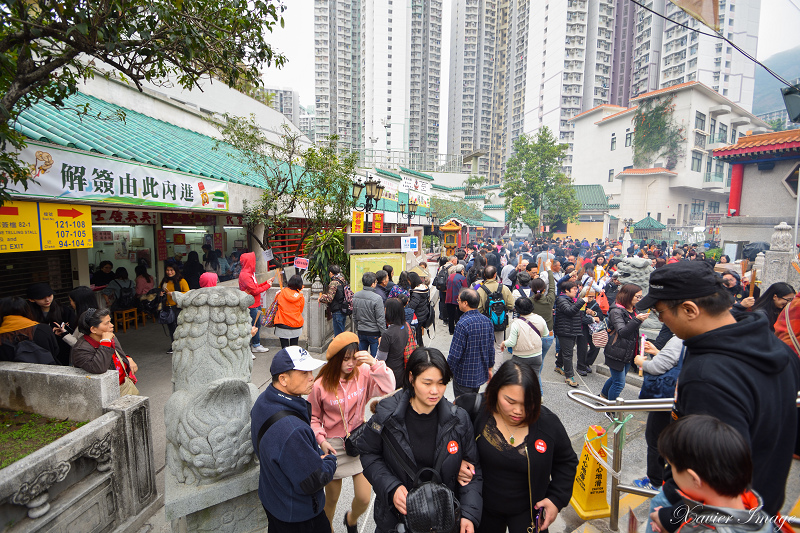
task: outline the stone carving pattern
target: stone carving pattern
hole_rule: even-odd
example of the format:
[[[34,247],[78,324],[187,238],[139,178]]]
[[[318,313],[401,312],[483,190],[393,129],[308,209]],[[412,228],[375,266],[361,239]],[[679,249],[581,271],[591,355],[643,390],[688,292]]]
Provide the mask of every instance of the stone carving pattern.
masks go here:
[[[36,498],[53,485],[65,479],[71,468],[70,462],[62,462],[57,464],[54,468],[42,472],[37,475],[33,482],[29,483],[22,483],[19,489],[11,498],[11,503],[19,505],[26,505]]]
[[[259,392],[251,382],[252,360],[249,344],[251,321],[248,308],[253,301],[252,297],[232,287],[209,287],[176,295],[176,303],[182,308],[175,333],[173,361],[173,380],[176,387],[165,408],[165,422],[167,430],[167,463],[172,473],[179,482],[191,485],[208,484],[246,469],[254,460],[250,431],[250,410]]]
[[[622,262],[617,266],[622,284],[632,283],[637,285],[642,288],[643,296],[649,291],[649,277],[653,269],[650,259],[635,257],[631,258],[624,258]]]
[[[794,245],[793,228],[785,222],[782,222],[778,225],[774,226],[775,232],[771,235],[770,248],[771,251],[785,251],[792,252]]]

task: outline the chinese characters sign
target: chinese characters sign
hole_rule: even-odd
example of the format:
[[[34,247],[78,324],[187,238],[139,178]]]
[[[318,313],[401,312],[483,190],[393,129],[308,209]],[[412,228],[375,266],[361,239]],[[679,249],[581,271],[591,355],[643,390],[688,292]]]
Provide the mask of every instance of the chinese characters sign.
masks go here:
[[[89,206],[28,202],[8,202],[0,208],[0,253],[81,248],[91,248],[93,244],[91,213]]]
[[[373,233],[382,233],[383,231],[384,217],[384,213],[373,213],[373,217],[372,230]]]
[[[379,176],[375,176],[368,173],[367,174],[368,177],[372,177],[380,182],[380,184],[384,186],[384,190],[382,194],[382,199],[398,202],[398,193],[399,185],[396,181],[392,180]]]
[[[412,193],[414,192],[427,194],[429,191],[429,186],[428,182],[423,180],[412,177],[403,176],[403,182],[402,180],[401,190],[406,191]]]
[[[421,194],[417,192],[409,191],[409,197],[411,202],[415,203],[419,206],[422,206],[428,208],[430,207],[430,197],[427,195]]]
[[[110,224],[139,225],[155,225],[157,220],[157,214],[152,212],[133,210],[108,210],[96,208],[92,210],[93,223]]]
[[[88,154],[59,149],[30,142],[21,154],[21,159],[34,165],[43,154],[53,162],[52,166],[38,168],[34,174],[37,183],[30,182],[27,190],[18,192],[23,195],[133,205],[218,210],[228,210],[228,183],[205,178],[200,178],[162,168],[147,167],[134,162],[114,160]]]
[[[365,219],[365,213],[358,211],[352,211],[352,224],[351,233],[364,233]]]

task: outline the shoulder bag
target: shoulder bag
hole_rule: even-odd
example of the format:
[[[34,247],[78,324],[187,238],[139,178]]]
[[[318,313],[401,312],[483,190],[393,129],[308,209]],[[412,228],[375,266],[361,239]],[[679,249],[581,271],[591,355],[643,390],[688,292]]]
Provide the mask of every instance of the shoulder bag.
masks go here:
[[[404,358],[404,366],[407,362],[409,357],[418,346],[418,344],[415,337],[414,328],[413,329],[407,321],[406,326],[408,330],[408,339],[403,352]]]
[[[606,319],[600,321],[589,325],[588,327],[591,333],[592,344],[596,347],[601,348],[607,345],[609,339],[608,332],[608,324]]]
[[[274,321],[278,308],[278,300],[277,295],[275,299],[271,304],[266,314],[262,315],[261,322],[261,326],[266,327],[274,327],[275,325]]]
[[[686,348],[682,347],[681,353],[677,365],[664,373],[659,375],[653,375],[645,372],[643,375],[644,379],[639,395],[639,399],[660,399],[673,398],[675,393],[675,389],[681,369]]]
[[[362,422],[358,427],[351,432],[348,430],[347,421],[341,404],[338,397],[338,390],[335,395],[342,419],[343,424],[345,431],[345,436],[344,441],[345,451],[348,456],[357,457],[361,454],[356,444],[364,431],[366,425]]]

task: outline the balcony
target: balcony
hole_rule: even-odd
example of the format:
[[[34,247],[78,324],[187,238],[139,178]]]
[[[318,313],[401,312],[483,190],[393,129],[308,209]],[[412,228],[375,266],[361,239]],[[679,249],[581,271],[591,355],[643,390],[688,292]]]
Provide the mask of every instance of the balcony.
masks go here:
[[[720,170],[717,171],[705,172],[704,176],[703,185],[703,189],[722,189],[726,186],[724,185],[725,179],[725,173]]]
[[[728,145],[728,137],[727,132],[724,133],[716,132],[708,138],[707,149],[712,150],[724,146]]]

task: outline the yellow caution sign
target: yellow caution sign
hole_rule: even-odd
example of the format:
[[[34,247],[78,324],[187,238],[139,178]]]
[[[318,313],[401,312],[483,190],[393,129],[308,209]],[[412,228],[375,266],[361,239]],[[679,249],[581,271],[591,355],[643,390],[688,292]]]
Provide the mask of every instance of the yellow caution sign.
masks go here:
[[[610,509],[606,497],[606,489],[607,473],[605,469],[597,460],[589,450],[589,445],[600,458],[606,459],[606,453],[602,446],[607,446],[607,436],[605,430],[600,426],[590,426],[587,432],[587,440],[584,444],[573,488],[573,493],[570,503],[582,520],[587,520],[610,517]]]

